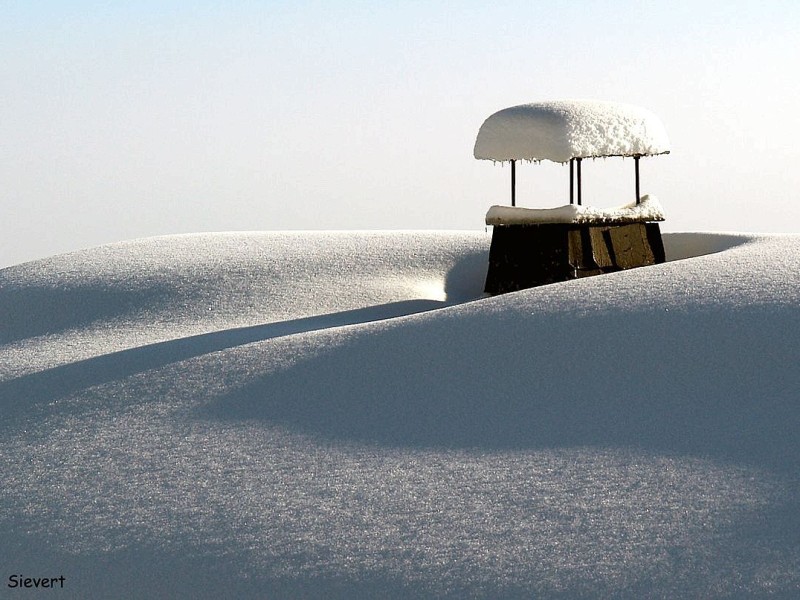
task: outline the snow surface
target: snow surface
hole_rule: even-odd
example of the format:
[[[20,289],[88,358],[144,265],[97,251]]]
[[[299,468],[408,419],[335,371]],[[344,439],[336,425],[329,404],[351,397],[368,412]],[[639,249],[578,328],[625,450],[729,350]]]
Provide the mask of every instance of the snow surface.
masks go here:
[[[586,205],[571,204],[553,208],[543,209],[535,209],[497,205],[492,206],[486,214],[486,225],[515,225],[557,223],[566,224],[575,223],[618,224],[663,221],[665,217],[662,206],[654,196],[644,195],[639,204],[635,202],[614,208],[603,208]]]
[[[795,598],[800,590],[800,372],[796,367],[800,327],[800,237],[686,233],[664,235],[669,263],[487,298],[481,293],[490,237],[485,233],[265,234],[169,236],[102,247],[0,270],[0,412],[0,560],[4,582],[10,574],[66,576],[65,589],[47,593],[60,598],[298,598],[678,598]]]
[[[503,109],[488,117],[480,128],[474,147],[474,158],[498,161],[518,160],[566,162],[573,158],[617,156],[657,155],[670,152],[670,144],[663,125],[656,115],[646,109],[622,103],[587,100],[562,100],[532,103]]]

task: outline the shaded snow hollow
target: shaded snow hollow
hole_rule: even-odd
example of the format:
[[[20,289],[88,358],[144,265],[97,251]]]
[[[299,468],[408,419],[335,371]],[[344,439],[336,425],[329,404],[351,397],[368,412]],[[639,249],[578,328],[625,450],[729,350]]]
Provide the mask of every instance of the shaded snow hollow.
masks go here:
[[[474,158],[497,161],[518,160],[566,162],[573,158],[620,156],[655,155],[669,152],[670,144],[662,123],[653,113],[643,108],[621,103],[590,100],[563,100],[540,102],[515,106],[498,111],[486,119],[479,130],[474,148]]]
[[[483,299],[481,292],[490,237],[483,233],[422,233],[211,234],[157,238],[105,246],[0,270],[0,476],[0,554],[4,580],[11,574],[66,576],[58,597],[549,598],[796,597],[800,587],[800,462],[797,349],[800,333],[800,236],[665,234],[669,263]]]

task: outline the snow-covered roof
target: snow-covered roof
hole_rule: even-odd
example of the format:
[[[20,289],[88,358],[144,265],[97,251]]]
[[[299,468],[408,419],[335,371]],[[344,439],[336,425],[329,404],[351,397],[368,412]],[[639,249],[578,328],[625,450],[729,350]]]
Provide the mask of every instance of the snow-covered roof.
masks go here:
[[[791,598],[800,588],[800,455],[797,350],[800,337],[800,235],[664,233],[668,263],[481,299],[491,239],[484,231],[428,232],[260,232],[164,236],[87,249],[0,270],[0,552],[8,557],[3,590],[15,573],[40,577],[64,574],[67,584],[53,598],[108,596],[200,598],[448,597],[521,598],[598,597],[725,598]]]
[[[646,109],[622,103],[587,100],[559,100],[533,103],[506,108],[488,117],[479,130],[474,149],[474,158],[498,161],[515,160],[550,160],[556,162],[566,162],[573,158],[618,156],[653,155],[668,153],[670,149],[668,137],[659,118]]]
[[[633,203],[618,207],[605,209],[591,206],[570,204],[554,208],[536,209],[495,205],[490,208],[486,215],[486,225],[521,225],[551,223],[568,224],[586,223],[591,224],[617,224],[661,221],[665,220],[663,208],[656,198],[645,194],[639,204]]]

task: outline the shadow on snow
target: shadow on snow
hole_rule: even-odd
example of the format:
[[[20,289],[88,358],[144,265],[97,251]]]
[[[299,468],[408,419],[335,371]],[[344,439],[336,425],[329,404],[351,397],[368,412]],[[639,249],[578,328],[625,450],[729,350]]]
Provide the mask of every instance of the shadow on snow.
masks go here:
[[[199,356],[251,343],[289,335],[404,316],[447,306],[446,302],[430,300],[410,300],[336,313],[197,335],[114,352],[20,377],[0,384],[0,409],[7,419],[17,411],[23,412],[33,404],[52,401],[89,387],[109,382]]]
[[[378,444],[423,447],[467,447],[493,449],[592,446],[629,447],[734,460],[779,469],[800,467],[800,442],[796,434],[800,421],[800,373],[794,366],[796,336],[788,333],[800,331],[800,312],[787,307],[758,307],[732,312],[666,312],[662,309],[582,319],[531,315],[527,321],[504,322],[501,314],[490,320],[464,316],[409,322],[402,327],[360,332],[285,371],[269,374],[199,410],[204,418],[258,419],[330,438],[371,441]]]

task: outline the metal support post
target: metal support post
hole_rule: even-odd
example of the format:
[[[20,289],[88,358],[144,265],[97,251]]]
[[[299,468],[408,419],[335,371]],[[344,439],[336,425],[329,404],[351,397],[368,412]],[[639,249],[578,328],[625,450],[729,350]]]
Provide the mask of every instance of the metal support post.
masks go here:
[[[511,203],[512,207],[515,206],[515,193],[516,183],[515,160],[511,160]]]
[[[574,204],[574,159],[570,159],[569,165],[570,173],[570,204]]]

